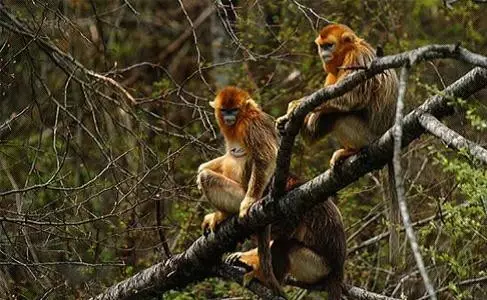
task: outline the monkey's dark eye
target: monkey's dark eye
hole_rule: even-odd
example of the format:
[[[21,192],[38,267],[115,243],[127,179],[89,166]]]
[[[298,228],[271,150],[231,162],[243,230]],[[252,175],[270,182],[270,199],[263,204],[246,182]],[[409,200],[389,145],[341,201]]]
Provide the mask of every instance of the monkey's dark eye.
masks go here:
[[[227,108],[229,109],[222,108],[221,110],[222,114],[229,115],[236,115],[238,113],[239,109],[237,108]]]
[[[321,45],[321,48],[325,49],[329,49],[333,47],[334,44],[332,43],[325,43]]]

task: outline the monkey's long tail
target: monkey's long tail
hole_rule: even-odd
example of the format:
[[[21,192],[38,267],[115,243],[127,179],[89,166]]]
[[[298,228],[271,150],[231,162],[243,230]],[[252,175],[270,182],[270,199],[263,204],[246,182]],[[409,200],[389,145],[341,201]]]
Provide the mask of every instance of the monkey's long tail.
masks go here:
[[[285,297],[285,294],[280,284],[276,278],[273,271],[272,266],[272,259],[270,250],[271,232],[271,225],[266,225],[261,232],[262,233],[257,234],[258,242],[258,251],[259,261],[262,272],[266,279],[266,282],[269,288],[276,294]]]
[[[328,300],[340,300],[345,286],[344,285],[340,280],[336,280],[334,279],[327,282],[326,282],[325,286],[325,290],[328,294]]]

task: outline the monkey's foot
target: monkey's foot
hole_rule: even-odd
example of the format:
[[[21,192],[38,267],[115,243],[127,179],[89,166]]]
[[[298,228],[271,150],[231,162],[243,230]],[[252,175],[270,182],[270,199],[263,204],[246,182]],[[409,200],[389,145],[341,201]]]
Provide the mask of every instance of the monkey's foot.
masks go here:
[[[257,280],[268,287],[277,295],[285,297],[285,294],[278,282],[274,287],[270,282],[264,273],[260,266],[260,260],[258,254],[258,248],[253,249],[245,252],[237,252],[233,253],[226,257],[225,262],[232,265],[242,266],[248,270],[251,268],[249,272],[245,273],[243,277],[243,286],[248,286],[253,279]]]
[[[338,163],[355,154],[359,152],[359,150],[350,148],[345,148],[347,149],[339,149],[334,152],[330,161],[330,165],[332,168],[336,166]]]
[[[226,263],[234,265],[240,263],[242,263],[250,267],[255,270],[257,268],[259,268],[259,259],[257,247],[253,249],[245,252],[235,252],[227,256],[225,260]]]
[[[256,200],[256,199],[249,197],[245,197],[240,204],[239,217],[240,218],[244,218],[247,214],[249,209]]]
[[[220,211],[216,211],[216,212],[205,215],[204,219],[201,225],[201,227],[205,235],[209,232],[207,231],[214,232],[215,229],[218,224],[225,220],[228,216],[226,213]]]
[[[235,252],[227,256],[225,260],[226,263],[234,265],[241,265],[243,264],[245,268],[250,267],[251,269],[250,271],[244,274],[243,281],[243,286],[247,286],[254,278],[258,280],[263,283],[266,283],[265,278],[262,273],[260,267],[259,261],[259,257],[257,253],[257,248],[244,252]]]

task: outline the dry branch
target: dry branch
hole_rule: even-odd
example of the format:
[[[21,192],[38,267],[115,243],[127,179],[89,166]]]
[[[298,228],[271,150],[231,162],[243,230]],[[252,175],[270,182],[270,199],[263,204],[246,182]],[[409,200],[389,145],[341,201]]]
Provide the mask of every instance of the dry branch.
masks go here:
[[[164,262],[155,265],[109,288],[102,294],[98,295],[95,299],[133,299],[148,295],[153,296],[162,294],[168,290],[182,287],[189,283],[203,278],[209,274],[211,267],[219,262],[222,254],[233,249],[237,243],[247,237],[255,230],[276,220],[287,220],[292,224],[296,224],[299,220],[299,216],[311,208],[316,204],[326,200],[330,196],[370,171],[383,167],[392,158],[393,138],[391,129],[378,140],[373,143],[359,154],[348,159],[333,171],[329,170],[289,193],[280,199],[272,201],[269,197],[251,207],[248,218],[240,224],[234,216],[225,222],[212,234],[207,237],[201,236],[184,252]],[[465,98],[487,86],[487,70],[482,68],[475,68],[447,88],[439,95],[433,96],[422,105],[406,116],[403,121],[403,130],[402,145],[406,146],[412,141],[420,136],[424,131],[418,119],[421,114],[428,113],[440,118],[452,113],[452,108],[447,105],[447,98],[456,97]],[[369,71],[359,71],[363,75],[349,76],[354,79],[345,79],[343,84],[321,90],[312,95],[311,101],[307,101],[297,110],[298,114],[306,114],[306,109],[311,110],[313,104],[319,105],[323,100],[338,96],[337,89],[353,88],[353,84],[365,79],[368,75],[363,73]],[[396,63],[391,62],[382,67],[394,67]]]
[[[465,138],[456,132],[452,130],[446,126],[433,116],[429,114],[424,114],[419,116],[419,120],[422,126],[429,132],[443,141],[448,145],[453,147],[459,150],[463,149],[467,149],[470,155],[486,164],[487,164],[487,150],[483,148],[477,144]]]
[[[455,283],[455,285],[460,286],[466,286],[473,285],[477,284],[486,285],[487,281],[487,276],[483,276],[478,278],[473,278],[458,282],[459,283]],[[449,285],[436,290],[435,292],[438,293],[445,291],[451,288]],[[418,298],[417,300],[422,300],[427,299],[427,296],[423,296],[425,297]]]
[[[216,9],[214,5],[210,5],[202,12],[194,22],[193,26],[189,26],[178,38],[169,45],[168,45],[166,49],[159,57],[160,61],[165,61],[168,56],[169,56],[181,47],[192,35],[193,31],[203,23],[207,18],[211,16]]]
[[[431,300],[436,300],[437,298],[425,267],[424,262],[419,247],[416,236],[414,232],[406,202],[404,183],[404,177],[403,177],[400,157],[401,151],[401,146],[403,131],[402,125],[404,101],[409,70],[409,66],[406,65],[402,67],[400,76],[399,89],[396,110],[395,123],[393,128],[394,138],[393,160],[394,178],[397,197],[400,212],[406,233],[408,239],[418,268],[423,279],[423,282]]]
[[[399,299],[386,296],[379,294],[373,293],[358,287],[352,286],[346,285],[347,290],[346,295],[347,293],[348,298],[352,299],[361,300],[399,300]]]

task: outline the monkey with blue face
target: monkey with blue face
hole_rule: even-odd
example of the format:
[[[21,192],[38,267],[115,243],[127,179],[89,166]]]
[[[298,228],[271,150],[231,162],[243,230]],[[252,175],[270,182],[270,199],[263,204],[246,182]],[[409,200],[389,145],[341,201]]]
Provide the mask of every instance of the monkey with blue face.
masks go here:
[[[234,87],[227,87],[220,91],[211,105],[215,110],[215,115],[225,142],[226,154],[199,166],[197,180],[199,188],[216,211],[205,216],[202,225],[204,230],[214,231],[218,224],[233,214],[245,217],[251,205],[262,198],[264,192],[275,170],[278,146],[278,137],[272,117],[264,113],[245,91]],[[245,252],[236,252],[228,256],[226,262],[231,263],[244,264],[251,269],[244,277],[244,286],[255,278],[269,287],[277,294],[283,294],[281,285],[288,274],[301,283],[311,285],[316,284],[324,286],[331,300],[339,300],[341,295],[346,246],[344,228],[340,213],[331,200],[319,204],[303,216],[296,228],[289,228],[284,219],[272,226],[272,244],[265,242],[260,237],[258,243],[259,247]],[[286,191],[298,186],[298,179],[290,176],[287,181]],[[260,254],[271,252],[271,261],[266,260],[267,255]]]
[[[272,177],[276,161],[278,146],[278,138],[272,117],[264,113],[250,97],[248,93],[235,87],[227,87],[219,92],[214,101],[209,104],[214,108],[217,121],[225,140],[226,153],[222,156],[201,165],[198,170],[198,185],[210,203],[217,208],[216,212],[205,216],[202,227],[213,231],[217,225],[232,213],[238,212],[240,217],[244,217],[251,205],[262,197],[265,188]]]

